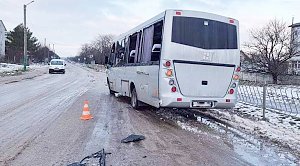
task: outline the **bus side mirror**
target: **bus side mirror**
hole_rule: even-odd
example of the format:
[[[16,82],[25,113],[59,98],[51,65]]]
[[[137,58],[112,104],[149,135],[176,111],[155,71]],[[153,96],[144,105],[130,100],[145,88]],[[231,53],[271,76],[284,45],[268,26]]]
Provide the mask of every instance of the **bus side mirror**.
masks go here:
[[[161,44],[154,44],[152,48],[152,52],[155,53],[156,52],[160,52],[161,50]]]

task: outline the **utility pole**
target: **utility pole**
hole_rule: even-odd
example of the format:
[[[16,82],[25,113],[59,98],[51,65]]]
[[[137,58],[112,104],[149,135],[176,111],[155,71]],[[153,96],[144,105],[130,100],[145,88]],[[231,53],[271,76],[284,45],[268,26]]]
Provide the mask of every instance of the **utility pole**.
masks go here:
[[[50,50],[50,45],[49,43],[48,54],[48,60],[50,63],[50,58],[49,54]]]
[[[27,59],[27,36],[26,21],[26,6],[24,3],[24,53],[23,62],[24,66],[23,70],[26,71]]]
[[[27,33],[26,18],[26,7],[30,4],[34,2],[35,1],[31,1],[31,2],[25,5],[24,3],[24,57],[23,59],[24,69],[22,70],[26,71],[27,61]]]
[[[43,59],[44,57],[44,61],[45,63],[46,55],[46,37],[44,41],[44,46],[43,51],[44,49],[44,54]],[[50,59],[47,59],[47,64],[49,60]]]

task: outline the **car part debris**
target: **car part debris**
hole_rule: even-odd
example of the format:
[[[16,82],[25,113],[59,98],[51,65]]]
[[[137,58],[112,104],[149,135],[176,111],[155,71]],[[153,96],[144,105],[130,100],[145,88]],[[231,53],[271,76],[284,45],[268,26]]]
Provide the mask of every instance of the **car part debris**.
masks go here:
[[[96,159],[99,158],[97,165],[99,164],[99,166],[105,166],[106,164],[105,159],[106,161],[106,155],[108,154],[112,154],[110,153],[106,153],[104,149],[102,149],[102,150],[95,153],[91,155],[87,156],[80,161],[81,162],[77,162],[67,165],[68,166],[88,166],[89,164],[88,165],[88,160],[92,158]]]
[[[144,137],[145,136],[132,134],[130,135],[126,138],[122,140],[121,139],[121,143],[138,142],[137,141],[145,140],[144,139],[146,138]]]

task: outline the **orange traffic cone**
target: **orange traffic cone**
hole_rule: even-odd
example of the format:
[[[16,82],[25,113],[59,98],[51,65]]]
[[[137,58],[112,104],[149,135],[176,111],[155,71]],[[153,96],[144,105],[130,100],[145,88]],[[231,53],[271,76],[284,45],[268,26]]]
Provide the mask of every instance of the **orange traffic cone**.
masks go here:
[[[88,101],[84,101],[83,113],[82,114],[80,118],[82,120],[89,120],[93,118],[90,113],[88,103]]]

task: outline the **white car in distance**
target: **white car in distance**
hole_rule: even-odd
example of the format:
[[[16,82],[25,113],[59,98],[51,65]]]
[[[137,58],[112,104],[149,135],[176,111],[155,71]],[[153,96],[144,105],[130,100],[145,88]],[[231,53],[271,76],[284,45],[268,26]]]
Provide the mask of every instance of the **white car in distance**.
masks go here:
[[[64,60],[60,59],[52,59],[49,64],[49,74],[56,73],[60,73],[65,74],[65,68],[66,64]]]

